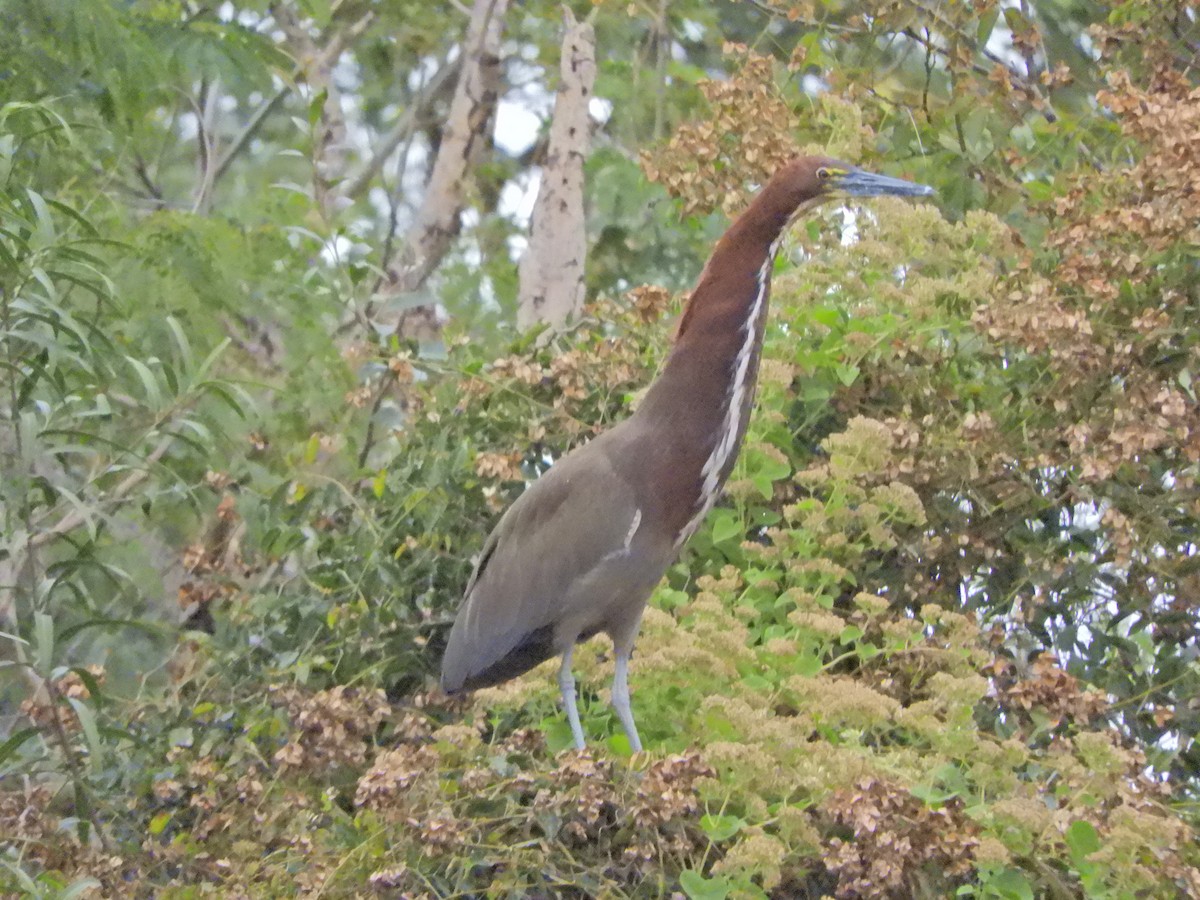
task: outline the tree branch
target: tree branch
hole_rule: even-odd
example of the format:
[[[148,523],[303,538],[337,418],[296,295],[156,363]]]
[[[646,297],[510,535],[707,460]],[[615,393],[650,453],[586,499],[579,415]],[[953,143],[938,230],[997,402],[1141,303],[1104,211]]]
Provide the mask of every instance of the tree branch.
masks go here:
[[[197,120],[197,141],[199,152],[197,163],[198,169],[198,180],[194,192],[193,213],[207,214],[210,208],[213,186],[216,122],[220,89],[220,79],[216,78],[212,83],[204,82],[197,102],[193,103],[193,110]]]
[[[325,82],[313,83],[312,72],[324,73],[326,80],[337,60],[353,40],[362,34],[377,15],[372,11],[367,12],[349,26],[339,26],[328,37],[322,37],[322,47],[306,32],[290,8],[278,3],[270,7],[276,22],[296,51],[292,54],[297,63],[292,72],[293,79],[302,77],[319,90],[324,88]],[[294,88],[287,84],[261,104],[215,166],[212,179],[214,185],[224,176],[234,159],[242,153],[270,115]],[[337,114],[341,115],[339,100]]]
[[[214,185],[223,177],[233,161],[246,147],[268,117],[291,91],[290,87],[282,87],[269,99],[260,105],[226,151],[222,155],[214,171],[212,180]]]
[[[105,500],[110,504],[120,501],[149,477],[151,466],[163,457],[175,441],[174,436],[166,436],[145,459],[145,467],[131,473],[106,495]],[[78,509],[66,514],[53,525],[48,528],[30,536],[26,546],[35,549],[80,526],[87,520],[87,515]]]
[[[432,168],[427,190],[414,224],[405,239],[410,262],[398,275],[398,289],[403,292],[415,291],[421,287],[445,254],[457,232],[468,173],[476,166],[494,117],[500,82],[500,42],[508,0],[475,0],[461,56],[462,65],[441,144]]]

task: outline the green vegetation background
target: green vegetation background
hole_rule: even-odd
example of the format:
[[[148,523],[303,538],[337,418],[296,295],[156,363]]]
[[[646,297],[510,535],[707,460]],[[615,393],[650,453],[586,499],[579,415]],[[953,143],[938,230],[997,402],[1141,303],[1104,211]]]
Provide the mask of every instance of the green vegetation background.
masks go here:
[[[452,62],[470,11],[456,3],[31,0],[0,5],[0,891],[17,896],[842,897],[1200,897],[1197,794],[1200,417],[1191,370],[1200,364],[1196,262],[1200,168],[1197,8],[1181,0],[614,2],[575,5],[596,18],[599,96],[612,104],[588,157],[588,311],[568,332],[546,342],[515,333],[515,243],[525,227],[501,196],[529,185],[538,154],[490,146],[472,171],[461,232],[422,293],[396,297],[384,275],[421,193],[422,151],[438,147],[448,99],[427,73]],[[824,210],[795,228],[778,265],[757,410],[728,494],[654,595],[631,682],[648,752],[633,759],[604,699],[612,662],[600,641],[577,653],[590,752],[573,753],[545,671],[453,704],[431,692],[442,640],[475,553],[500,510],[551,460],[631,410],[667,348],[673,316],[730,214],[783,158],[816,149],[937,186],[938,202]],[[545,116],[557,69],[559,7],[535,1],[505,13],[504,96]],[[325,204],[329,92],[304,83],[306,50],[329,48],[351,138],[336,152],[362,162],[408,110],[407,144],[347,203]],[[442,304],[445,328],[399,337],[395,319],[430,300]]]

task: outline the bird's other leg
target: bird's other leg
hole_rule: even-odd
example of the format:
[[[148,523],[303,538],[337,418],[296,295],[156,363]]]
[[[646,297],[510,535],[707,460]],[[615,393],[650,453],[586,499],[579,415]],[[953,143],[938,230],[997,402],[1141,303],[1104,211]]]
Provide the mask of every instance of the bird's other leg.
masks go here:
[[[642,746],[632,714],[628,685],[628,667],[632,648],[616,649],[615,671],[612,687],[612,704],[628,738],[632,751],[637,753],[642,751]]]
[[[581,750],[585,749],[585,743],[576,702],[576,694],[575,681],[571,668],[573,647],[569,647],[562,655],[562,661],[558,676],[558,680],[564,708],[566,712],[572,732],[576,749]]]

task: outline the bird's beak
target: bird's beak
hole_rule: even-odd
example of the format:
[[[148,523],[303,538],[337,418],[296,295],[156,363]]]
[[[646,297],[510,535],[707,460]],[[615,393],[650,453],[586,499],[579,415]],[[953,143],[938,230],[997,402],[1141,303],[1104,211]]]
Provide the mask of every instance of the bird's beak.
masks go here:
[[[934,189],[926,185],[856,169],[853,169],[835,177],[834,193],[852,197],[863,197],[887,195],[894,196],[917,197],[931,196],[936,193]]]

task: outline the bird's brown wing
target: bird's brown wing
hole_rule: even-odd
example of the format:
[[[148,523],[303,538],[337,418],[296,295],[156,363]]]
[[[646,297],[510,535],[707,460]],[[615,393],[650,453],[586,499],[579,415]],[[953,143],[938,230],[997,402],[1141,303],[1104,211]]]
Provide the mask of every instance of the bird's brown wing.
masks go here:
[[[565,649],[553,646],[555,626],[563,616],[576,614],[570,607],[590,600],[578,588],[597,567],[627,546],[638,511],[631,488],[612,469],[600,438],[560,461],[513,504],[486,541],[450,635],[442,667],[442,687],[449,692],[500,683],[527,670]]]

